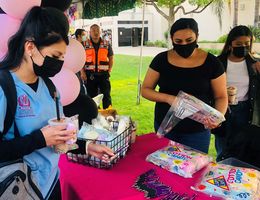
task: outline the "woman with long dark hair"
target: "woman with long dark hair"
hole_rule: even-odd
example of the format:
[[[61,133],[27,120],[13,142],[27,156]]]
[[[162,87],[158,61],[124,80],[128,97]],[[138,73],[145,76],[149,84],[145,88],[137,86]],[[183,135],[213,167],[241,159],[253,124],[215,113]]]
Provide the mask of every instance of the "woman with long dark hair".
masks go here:
[[[14,118],[14,122],[9,130],[4,134],[5,119],[8,101],[1,86],[0,89],[0,105],[1,109],[0,116],[0,133],[2,140],[0,140],[0,162],[10,161],[22,158],[27,165],[31,168],[33,177],[35,178],[39,186],[40,191],[44,199],[53,199],[57,200],[61,199],[59,183],[59,173],[58,166],[59,154],[57,154],[51,146],[62,144],[74,137],[74,133],[70,130],[66,130],[66,126],[48,126],[48,120],[52,118],[56,117],[56,110],[55,103],[50,94],[44,79],[55,75],[61,70],[67,46],[69,42],[67,35],[69,27],[66,17],[62,12],[54,8],[49,8],[33,7],[27,14],[23,20],[19,29],[10,39],[8,45],[8,51],[4,59],[0,63],[0,70],[8,70],[14,80],[17,96],[17,107]],[[79,146],[79,151],[91,154],[101,159],[104,154],[113,156],[112,152],[109,148],[99,145],[91,144],[82,142]],[[19,137],[15,137],[15,133],[19,132]],[[61,103],[60,110],[62,111]]]
[[[257,98],[259,91],[260,78],[259,73],[259,63],[253,58],[252,53],[253,35],[249,28],[242,25],[240,25],[233,28],[229,33],[221,54],[219,56],[220,61],[223,63],[227,76],[227,88],[235,88],[236,92],[236,102],[229,101],[229,108],[226,114],[226,120],[220,128],[214,130],[216,137],[215,144],[217,152],[217,159],[218,161],[224,158],[223,152],[227,147],[231,145],[238,132],[245,127],[251,124],[260,125],[259,117],[260,115],[259,106],[257,107],[260,103],[259,97]]]

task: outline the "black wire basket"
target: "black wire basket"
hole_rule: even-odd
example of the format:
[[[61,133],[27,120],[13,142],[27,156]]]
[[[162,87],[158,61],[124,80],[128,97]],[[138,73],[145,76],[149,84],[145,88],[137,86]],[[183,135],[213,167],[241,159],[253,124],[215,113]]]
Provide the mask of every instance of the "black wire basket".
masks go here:
[[[76,154],[70,153],[70,152],[66,154],[69,161],[81,164],[86,165],[92,166],[98,168],[103,168],[108,169],[110,168],[122,158],[125,156],[130,147],[131,143],[131,137],[133,129],[133,127],[131,123],[130,126],[124,131],[111,140],[107,141],[101,140],[97,140],[85,139],[77,138],[80,140],[88,141],[92,141],[96,143],[97,144],[101,144],[107,146],[113,150],[116,155],[116,157],[109,163],[105,163],[100,160],[101,159],[96,158],[93,156],[89,156],[85,154]]]

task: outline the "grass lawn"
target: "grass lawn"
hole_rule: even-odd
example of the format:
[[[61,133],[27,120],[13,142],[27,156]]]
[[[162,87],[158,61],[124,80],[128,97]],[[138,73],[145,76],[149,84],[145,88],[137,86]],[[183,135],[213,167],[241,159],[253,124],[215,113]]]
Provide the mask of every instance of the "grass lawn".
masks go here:
[[[111,93],[113,105],[120,115],[126,115],[131,116],[133,120],[137,122],[137,134],[140,135],[147,133],[153,132],[153,124],[154,102],[151,102],[141,97],[141,103],[137,106],[137,92],[138,74],[138,70],[140,59],[138,56],[120,55],[114,55],[114,63],[113,70],[111,74],[111,85],[112,89]],[[153,57],[143,57],[143,64],[141,76],[141,80],[143,80],[148,67]],[[211,155],[215,158],[216,154],[214,146],[214,136],[212,135],[210,148],[209,153]]]

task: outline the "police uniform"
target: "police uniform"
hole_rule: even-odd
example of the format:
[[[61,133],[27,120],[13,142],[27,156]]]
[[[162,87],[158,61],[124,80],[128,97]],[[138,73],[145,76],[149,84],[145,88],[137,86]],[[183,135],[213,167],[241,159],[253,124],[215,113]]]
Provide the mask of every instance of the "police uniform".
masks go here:
[[[103,100],[103,108],[105,109],[112,105],[111,96],[110,97],[111,86],[109,78],[110,77],[109,70],[109,57],[114,55],[111,47],[108,43],[107,41],[103,40],[100,38],[99,43],[94,43],[91,39],[86,41],[85,46],[86,58],[85,69],[87,77],[86,86],[88,95],[93,98],[94,97],[101,93],[104,95]]]

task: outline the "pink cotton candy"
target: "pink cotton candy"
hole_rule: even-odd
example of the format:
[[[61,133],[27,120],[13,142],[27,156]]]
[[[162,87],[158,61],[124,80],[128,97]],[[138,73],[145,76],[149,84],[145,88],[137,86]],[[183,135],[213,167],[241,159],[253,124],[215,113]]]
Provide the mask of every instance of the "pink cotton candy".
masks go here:
[[[72,130],[76,132],[77,130],[76,126],[72,123],[68,123],[67,126],[66,130],[67,129],[68,130]],[[74,138],[67,141],[65,142],[70,145],[75,143],[77,140],[77,138],[76,133]]]

